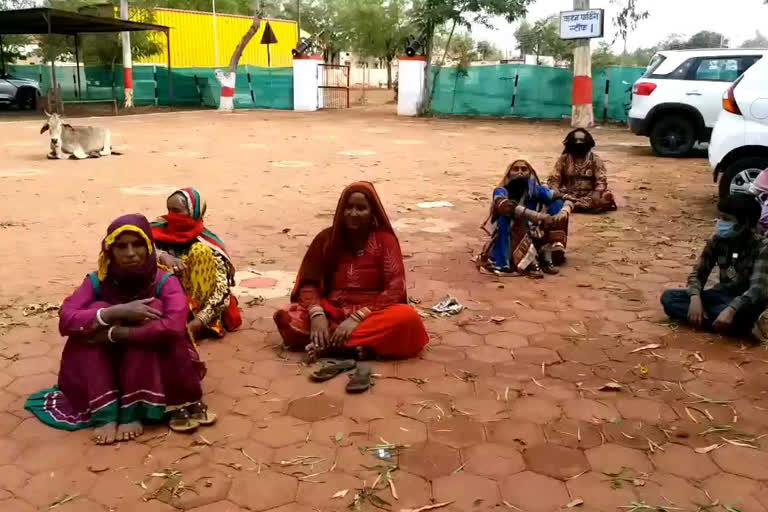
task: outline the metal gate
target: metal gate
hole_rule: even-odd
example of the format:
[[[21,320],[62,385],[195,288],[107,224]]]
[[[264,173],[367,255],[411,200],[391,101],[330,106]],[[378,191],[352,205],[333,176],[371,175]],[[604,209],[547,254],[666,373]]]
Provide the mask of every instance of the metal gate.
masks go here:
[[[322,109],[338,109],[349,108],[350,66],[326,64],[320,64],[318,67],[318,106]]]

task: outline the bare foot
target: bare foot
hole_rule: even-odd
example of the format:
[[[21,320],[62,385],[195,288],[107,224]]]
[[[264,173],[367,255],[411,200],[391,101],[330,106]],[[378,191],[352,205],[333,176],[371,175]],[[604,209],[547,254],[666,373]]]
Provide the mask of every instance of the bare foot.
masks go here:
[[[99,427],[94,428],[92,438],[96,444],[101,445],[111,444],[115,441],[116,437],[116,433],[117,427],[115,422],[111,422]]]
[[[143,432],[143,426],[139,421],[119,425],[117,428],[117,432],[116,439],[119,441],[128,441],[133,440],[139,437]]]

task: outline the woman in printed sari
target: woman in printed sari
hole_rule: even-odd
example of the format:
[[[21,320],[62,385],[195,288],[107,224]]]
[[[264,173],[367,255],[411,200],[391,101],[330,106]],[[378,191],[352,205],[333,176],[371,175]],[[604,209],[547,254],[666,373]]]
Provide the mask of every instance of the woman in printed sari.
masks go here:
[[[428,335],[418,313],[407,304],[405,270],[398,240],[373,185],[364,181],[347,186],[338,203],[332,227],[323,230],[315,238],[304,257],[291,298],[291,304],[276,312],[274,319],[286,345],[294,349],[307,349],[311,358],[337,349],[353,349],[359,357],[409,358],[418,354],[428,342]]]
[[[242,324],[236,298],[230,292],[230,286],[234,285],[235,268],[221,239],[205,227],[203,219],[208,206],[195,188],[184,188],[176,191],[167,198],[168,213],[152,224],[152,229],[158,248],[158,262],[178,276],[187,295],[191,312],[188,327],[192,339],[200,339],[209,336],[223,337],[226,331],[233,331]]]
[[[548,179],[547,184],[552,190],[561,194],[563,198],[572,200],[576,212],[595,213],[617,209],[613,194],[607,189],[607,174],[605,165],[601,158],[592,151],[595,146],[594,138],[587,130],[579,128],[570,132],[563,141],[564,149],[562,154],[555,164],[554,172]]]
[[[556,266],[564,261],[567,242],[568,220],[572,205],[569,201],[564,201],[556,194],[541,184],[535,171],[526,160],[517,160],[509,165],[503,178],[494,191],[489,215],[482,227],[491,237],[484,247],[479,260],[480,265],[495,273],[511,273],[516,271],[531,278],[543,278],[543,272],[556,275],[559,271]]]
[[[188,307],[186,298],[178,279],[157,267],[157,255],[148,221],[142,215],[125,215],[112,222],[102,243],[97,272],[90,273],[78,288],[61,306],[59,327],[61,335],[68,337],[63,351],[57,386],[34,394],[26,401],[26,408],[48,425],[65,430],[75,430],[93,427],[95,443],[104,444],[137,438],[143,431],[142,423],[160,421],[169,416],[171,429],[182,431],[192,430],[202,424],[211,424],[216,418],[202,402],[201,382],[205,368],[187,334],[186,323]]]

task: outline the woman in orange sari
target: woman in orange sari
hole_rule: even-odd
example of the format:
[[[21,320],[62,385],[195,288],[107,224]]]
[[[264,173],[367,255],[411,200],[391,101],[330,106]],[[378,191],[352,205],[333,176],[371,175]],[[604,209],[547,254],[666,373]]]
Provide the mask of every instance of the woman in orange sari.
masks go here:
[[[428,342],[428,335],[418,313],[407,304],[405,270],[398,240],[373,185],[367,182],[359,182],[349,186],[344,190],[338,203],[332,227],[323,230],[315,238],[304,257],[291,298],[291,304],[277,311],[273,317],[286,345],[295,350],[307,350],[311,358],[344,348],[354,350],[358,357],[408,358],[417,355]]]

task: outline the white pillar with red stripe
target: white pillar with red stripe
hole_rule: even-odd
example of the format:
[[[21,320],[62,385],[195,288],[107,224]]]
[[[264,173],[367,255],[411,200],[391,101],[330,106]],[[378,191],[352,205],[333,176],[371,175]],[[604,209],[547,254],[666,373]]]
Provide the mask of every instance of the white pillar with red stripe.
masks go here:
[[[591,39],[578,39],[574,48],[572,104],[572,116],[571,123],[573,128],[588,128],[594,126],[593,102],[591,68]],[[590,4],[589,0],[574,0],[574,10],[589,9]]]
[[[122,41],[123,61],[125,108],[129,108],[133,107],[133,85],[132,62],[130,32],[121,32]],[[120,12],[122,20],[129,20],[128,0],[120,0]]]
[[[224,112],[232,112],[234,109],[234,99],[236,79],[236,73],[217,69],[215,72],[216,77],[221,86],[220,101],[218,110]]]

